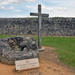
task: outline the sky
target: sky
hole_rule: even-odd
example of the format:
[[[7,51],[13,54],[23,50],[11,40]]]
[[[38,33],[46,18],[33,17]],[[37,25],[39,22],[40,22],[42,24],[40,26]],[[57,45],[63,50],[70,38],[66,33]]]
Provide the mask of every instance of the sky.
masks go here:
[[[37,13],[38,11],[38,4],[41,4],[42,12],[43,13],[49,14],[49,17],[75,17],[75,0],[0,0],[0,18],[23,18],[28,17],[32,17],[34,16],[30,16],[30,12]]]

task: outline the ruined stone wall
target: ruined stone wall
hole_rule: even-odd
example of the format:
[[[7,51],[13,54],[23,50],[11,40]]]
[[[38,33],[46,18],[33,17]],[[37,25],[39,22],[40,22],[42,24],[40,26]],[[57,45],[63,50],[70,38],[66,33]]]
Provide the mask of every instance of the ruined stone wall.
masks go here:
[[[38,18],[0,18],[0,34],[11,34],[9,35],[16,34],[14,35],[22,34],[26,35],[27,34],[37,35],[38,33]],[[75,18],[42,18],[42,35],[45,36],[75,36]]]

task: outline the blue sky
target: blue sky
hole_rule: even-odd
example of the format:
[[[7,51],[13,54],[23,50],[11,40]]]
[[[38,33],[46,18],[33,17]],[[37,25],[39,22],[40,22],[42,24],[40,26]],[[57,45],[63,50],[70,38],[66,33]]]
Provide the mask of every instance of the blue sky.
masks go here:
[[[38,4],[41,4],[42,6],[42,13],[46,13],[49,14],[49,17],[75,17],[75,0],[0,0],[0,18],[18,18],[22,17],[20,18],[24,17],[22,18],[26,17],[30,17],[30,12],[32,12],[37,13],[38,11],[37,7],[38,9]]]

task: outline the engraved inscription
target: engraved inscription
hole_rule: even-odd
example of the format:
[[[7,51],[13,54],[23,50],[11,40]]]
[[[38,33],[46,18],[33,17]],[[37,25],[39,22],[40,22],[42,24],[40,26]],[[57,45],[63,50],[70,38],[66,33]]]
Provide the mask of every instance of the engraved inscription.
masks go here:
[[[23,60],[15,61],[16,70],[23,70],[28,69],[35,68],[39,67],[39,63],[38,58],[33,58],[35,59],[31,59]]]

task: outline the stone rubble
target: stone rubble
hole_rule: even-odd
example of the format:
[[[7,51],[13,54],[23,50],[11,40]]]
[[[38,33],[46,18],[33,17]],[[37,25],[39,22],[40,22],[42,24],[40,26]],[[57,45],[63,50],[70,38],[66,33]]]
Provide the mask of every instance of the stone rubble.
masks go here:
[[[35,39],[30,37],[21,36],[19,37],[13,37],[9,38],[8,36],[8,38],[4,38],[0,39],[0,60],[2,63],[11,64],[9,65],[14,65],[16,60],[20,60],[34,58],[39,58],[39,53],[37,49],[36,39],[35,41]],[[21,50],[16,50],[19,48]],[[17,48],[15,51],[16,46]],[[14,43],[15,43],[15,44],[14,45]]]

